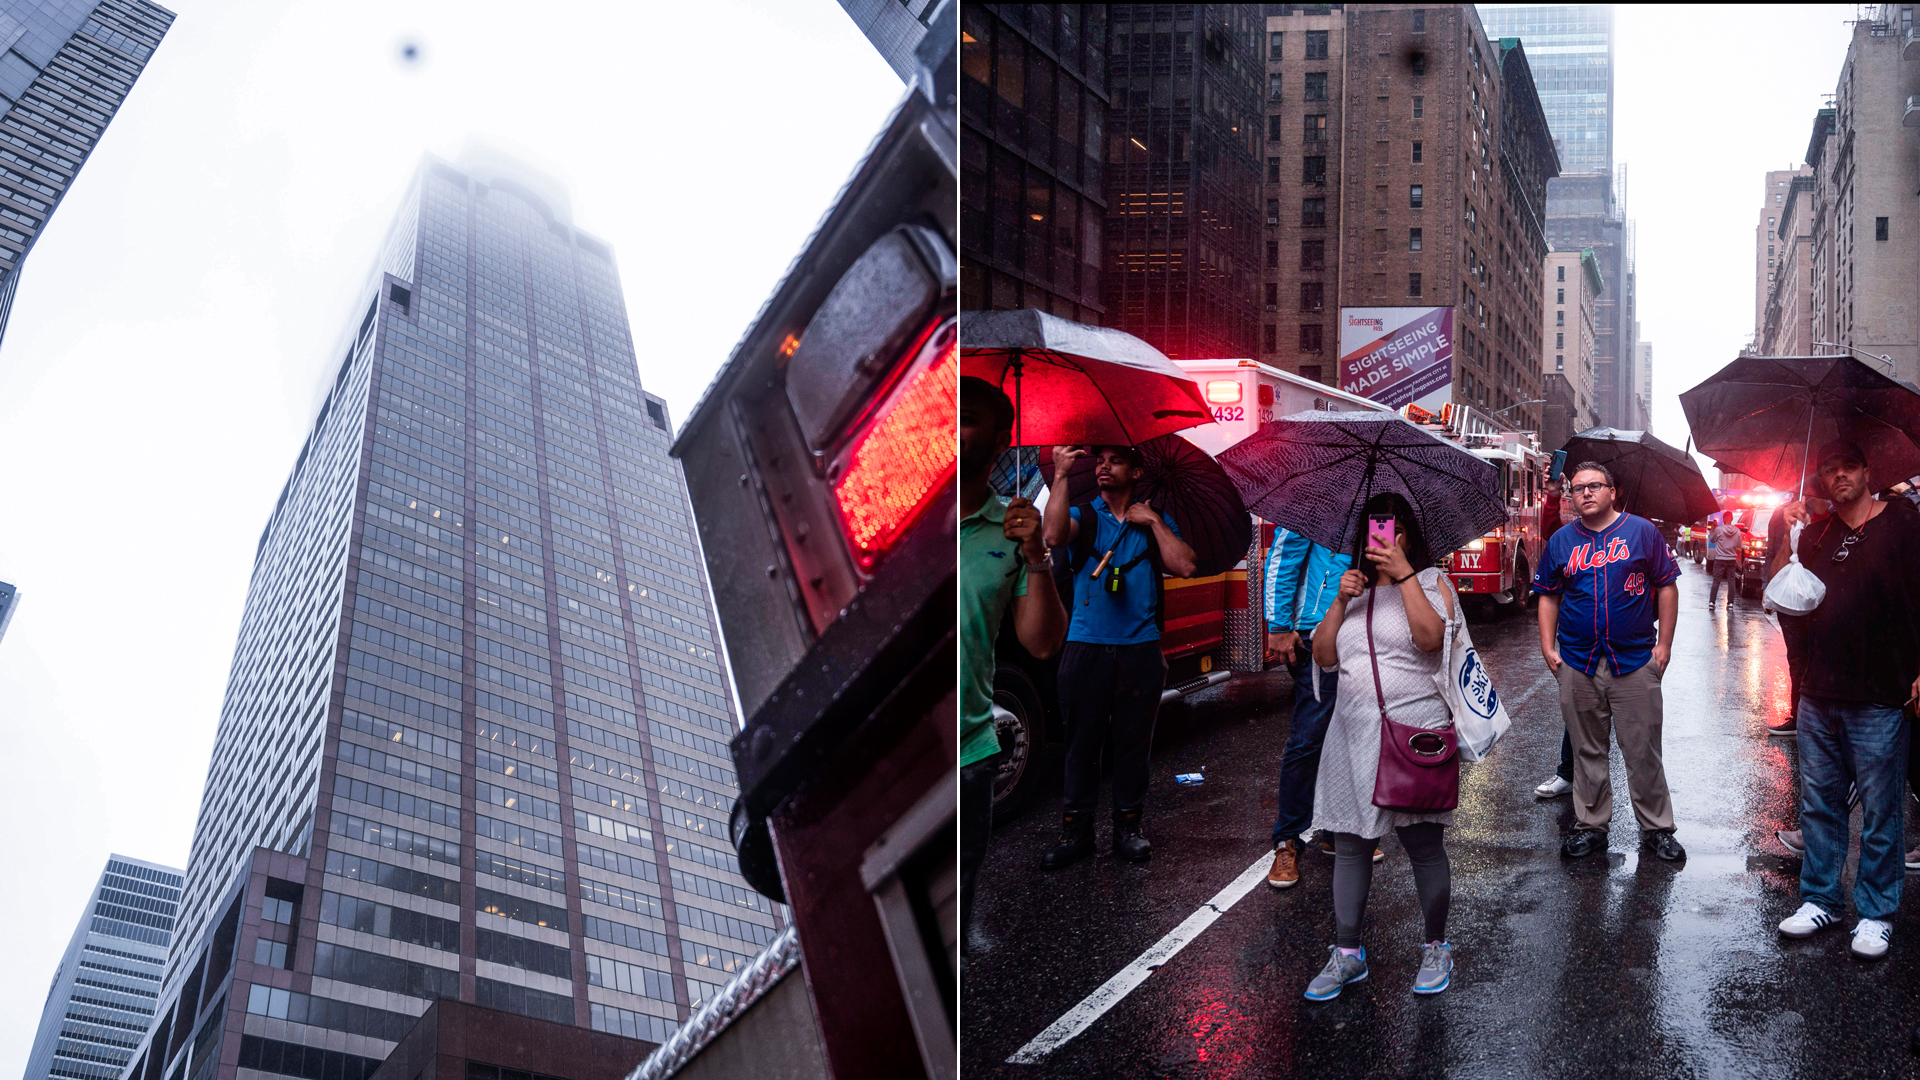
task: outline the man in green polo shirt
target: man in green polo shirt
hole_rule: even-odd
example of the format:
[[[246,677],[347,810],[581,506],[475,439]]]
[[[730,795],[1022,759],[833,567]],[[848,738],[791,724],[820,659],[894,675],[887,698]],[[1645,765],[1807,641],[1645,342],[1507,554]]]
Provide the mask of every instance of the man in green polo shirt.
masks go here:
[[[1003,500],[992,494],[988,481],[990,469],[1011,444],[1014,409],[1006,395],[986,380],[965,376],[960,380],[959,603],[961,643],[960,734],[960,795],[962,908],[960,930],[964,954],[975,880],[988,844],[999,744],[992,713],[996,637],[1010,604],[1019,642],[1033,656],[1044,659],[1058,651],[1067,627],[1067,615],[1050,577],[1048,551],[1040,536],[1041,517],[1027,498]],[[1037,587],[1029,590],[1028,573],[1037,574]]]

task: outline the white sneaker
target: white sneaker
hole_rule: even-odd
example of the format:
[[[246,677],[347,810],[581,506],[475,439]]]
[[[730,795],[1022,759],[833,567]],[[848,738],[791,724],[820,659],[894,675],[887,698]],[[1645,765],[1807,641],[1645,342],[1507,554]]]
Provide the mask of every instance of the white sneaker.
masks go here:
[[[1877,959],[1883,957],[1888,950],[1891,927],[1889,923],[1875,919],[1861,918],[1852,935],[1851,951],[1857,957],[1864,959]]]
[[[1816,932],[1835,923],[1835,917],[1817,904],[1809,901],[1803,903],[1797,911],[1779,924],[1779,933],[1783,936],[1796,939],[1809,937]],[[1882,952],[1885,948],[1883,938]]]
[[[1555,774],[1537,786],[1534,790],[1535,796],[1543,798],[1550,798],[1562,795],[1571,791],[1571,785],[1569,781]]]

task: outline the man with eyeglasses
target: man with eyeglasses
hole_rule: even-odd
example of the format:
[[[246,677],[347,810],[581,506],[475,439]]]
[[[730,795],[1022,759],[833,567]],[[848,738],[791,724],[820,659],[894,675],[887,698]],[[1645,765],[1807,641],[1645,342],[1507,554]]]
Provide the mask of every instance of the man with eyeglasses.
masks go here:
[[[1567,490],[1580,517],[1549,539],[1532,587],[1539,593],[1540,649],[1559,683],[1561,709],[1574,754],[1572,788],[1577,827],[1562,843],[1562,854],[1576,858],[1606,849],[1613,808],[1609,763],[1609,738],[1617,740],[1626,765],[1630,798],[1645,846],[1665,862],[1683,859],[1686,853],[1677,840],[1661,750],[1662,712],[1661,681],[1669,661],[1678,607],[1678,564],[1652,521],[1614,509],[1616,487],[1609,470],[1595,462],[1582,462],[1573,469]]]
[[[1841,909],[1841,877],[1849,846],[1848,784],[1855,785],[1864,816],[1853,900],[1858,918],[1850,948],[1856,957],[1876,960],[1888,951],[1893,913],[1899,908],[1905,871],[1902,790],[1908,763],[1909,732],[1904,713],[1920,690],[1920,517],[1874,499],[1866,455],[1858,445],[1844,440],[1829,444],[1818,453],[1818,479],[1834,509],[1832,515],[1801,532],[1800,561],[1826,585],[1825,595],[1805,623],[1806,664],[1796,716],[1804,852],[1800,884],[1802,906],[1778,926],[1782,937],[1805,938],[1836,922]],[[1809,522],[1807,506],[1797,501],[1787,506],[1787,522]],[[1787,562],[1784,547],[1771,568],[1777,573]]]

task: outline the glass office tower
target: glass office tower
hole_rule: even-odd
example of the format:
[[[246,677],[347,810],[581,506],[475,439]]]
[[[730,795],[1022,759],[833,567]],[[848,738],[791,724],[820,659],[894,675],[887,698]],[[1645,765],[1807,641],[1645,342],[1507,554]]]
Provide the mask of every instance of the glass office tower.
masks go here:
[[[112,854],[87,904],[52,981],[24,1076],[25,1080],[117,1080],[150,1023],[172,932],[183,877],[175,868]]]
[[[1613,8],[1609,5],[1555,5],[1512,7],[1483,6],[1477,9],[1489,38],[1516,37],[1522,39],[1549,126],[1554,135],[1563,175],[1591,173],[1613,175]]]
[[[0,337],[4,334],[24,259],[171,24],[175,14],[144,0],[0,0],[0,110],[0,319]]]
[[[306,1046],[345,1080],[370,1072],[433,999],[445,997],[658,1042],[776,934],[773,907],[742,880],[726,827],[737,787],[727,740],[738,730],[679,466],[669,456],[666,402],[642,391],[612,250],[572,226],[565,190],[516,162],[479,156],[423,163],[338,348],[338,374],[261,539],[187,873],[181,928],[154,1029],[130,1079],[209,1080],[243,1067],[300,1076]]]

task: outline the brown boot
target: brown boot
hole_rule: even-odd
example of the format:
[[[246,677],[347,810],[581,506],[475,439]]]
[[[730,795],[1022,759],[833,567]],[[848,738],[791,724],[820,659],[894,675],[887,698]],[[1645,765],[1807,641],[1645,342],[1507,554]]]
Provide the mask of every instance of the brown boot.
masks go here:
[[[1274,851],[1274,859],[1266,878],[1267,884],[1274,889],[1286,889],[1299,882],[1298,859],[1300,851],[1300,842],[1297,838],[1282,842]]]

